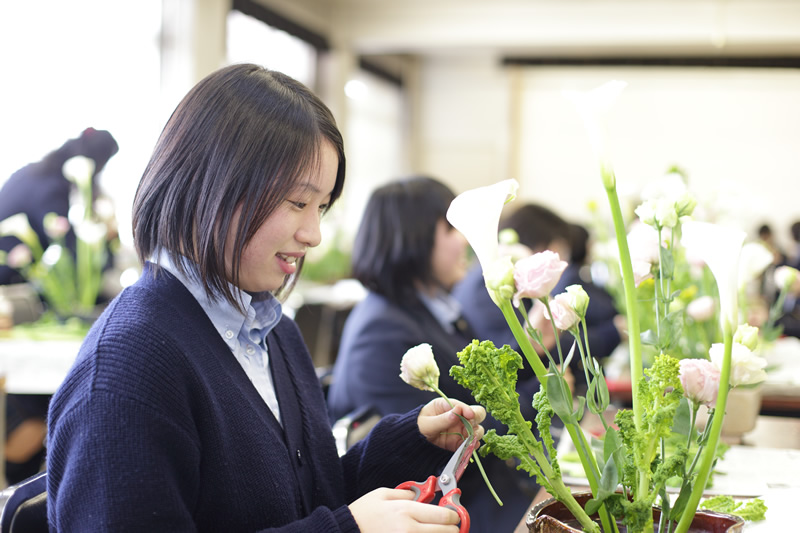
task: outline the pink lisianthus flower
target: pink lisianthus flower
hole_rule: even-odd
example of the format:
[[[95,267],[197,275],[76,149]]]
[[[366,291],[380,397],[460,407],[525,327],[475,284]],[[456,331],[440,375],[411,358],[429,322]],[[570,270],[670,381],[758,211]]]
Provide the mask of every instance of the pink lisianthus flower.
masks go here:
[[[684,359],[679,361],[680,367],[680,380],[686,397],[696,404],[704,404],[713,408],[716,402],[719,389],[720,377],[720,371],[718,367],[710,361],[702,359]]]
[[[539,299],[548,296],[559,280],[563,272],[567,266],[567,262],[561,260],[557,253],[549,250],[534,254],[517,262],[514,267],[514,278],[517,290],[513,297],[514,305],[518,307],[521,298]]]
[[[557,295],[549,301],[550,314],[547,310],[546,306],[544,312],[546,318],[550,319],[559,330],[565,331],[569,330],[577,324],[579,320],[579,316],[573,308],[571,304],[571,298],[569,294],[565,292]]]

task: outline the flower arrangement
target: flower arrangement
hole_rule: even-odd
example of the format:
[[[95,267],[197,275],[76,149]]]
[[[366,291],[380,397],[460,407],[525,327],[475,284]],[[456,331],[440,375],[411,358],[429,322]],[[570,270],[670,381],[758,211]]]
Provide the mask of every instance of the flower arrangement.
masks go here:
[[[103,220],[93,209],[91,178],[94,170],[94,162],[87,157],[77,156],[66,161],[63,168],[65,176],[77,185],[78,197],[70,209],[69,218],[48,212],[43,221],[44,230],[51,242],[44,248],[37,234],[33,229],[26,214],[20,213],[0,221],[0,236],[11,235],[17,237],[21,242],[7,253],[0,252],[0,262],[18,270],[35,288],[45,301],[49,310],[60,318],[92,315],[101,286],[102,272],[108,256],[109,219]],[[75,234],[75,251],[74,256],[67,247],[66,238],[71,228]]]
[[[655,247],[646,257],[630,245],[616,190],[616,178],[604,148],[602,113],[624,85],[615,81],[591,92],[572,95],[584,118],[599,160],[602,180],[608,198],[617,242],[627,321],[633,408],[618,411],[612,426],[602,415],[609,406],[609,393],[602,367],[590,353],[585,316],[590,298],[579,284],[568,287],[564,293],[550,296],[567,264],[550,250],[515,261],[499,252],[497,228],[503,205],[514,198],[518,184],[513,179],[467,191],[455,198],[447,214],[448,221],[467,238],[482,267],[487,291],[506,319],[522,353],[476,339],[458,354],[460,364],[452,367],[449,373],[509,430],[504,436],[489,430],[479,453],[515,460],[543,487],[570,510],[586,532],[618,532],[618,519],[631,531],[686,533],[696,513],[716,459],[727,398],[731,388],[763,381],[766,361],[755,353],[759,329],[739,322],[739,262],[746,234],[737,229],[690,219],[696,203],[688,194],[666,195],[643,204],[635,210]],[[560,418],[578,454],[594,498],[580,506],[564,483],[550,427],[553,415]],[[715,288],[691,307],[679,298],[684,287],[675,286],[677,266],[689,257],[701,261]],[[553,355],[544,344],[542,333],[532,325],[523,303],[526,299],[543,309],[557,338],[564,331],[575,337],[572,350],[563,354],[559,342]],[[696,344],[685,352],[683,324],[690,315],[699,324],[717,315],[717,326],[708,325],[708,337],[701,354]],[[579,424],[586,410],[599,416],[605,427],[600,453],[596,454]],[[520,398],[515,389],[518,370],[523,367],[523,356],[542,384],[534,398]],[[574,397],[564,373],[575,354],[581,359],[587,385],[586,396]],[[696,414],[701,405],[709,406],[709,418],[702,433],[695,429]],[[520,401],[532,402],[538,413],[534,422],[524,419],[520,411]],[[756,500],[743,511],[750,518],[764,517],[764,503]],[[637,288],[648,279],[653,297],[641,302]],[[676,479],[680,486],[677,498],[671,498],[665,487]],[[645,365],[642,346],[647,345],[657,354]],[[652,507],[661,504],[660,524],[654,524]],[[543,359],[534,348],[534,342],[544,349]],[[589,517],[598,512],[600,525]],[[640,318],[649,328],[641,331]],[[535,421],[539,437],[531,430]]]

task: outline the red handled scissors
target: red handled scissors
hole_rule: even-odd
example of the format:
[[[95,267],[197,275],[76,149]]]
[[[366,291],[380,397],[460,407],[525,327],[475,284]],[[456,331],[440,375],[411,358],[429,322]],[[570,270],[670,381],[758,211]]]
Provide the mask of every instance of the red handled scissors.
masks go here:
[[[440,491],[443,495],[439,501],[438,506],[449,508],[457,512],[460,519],[459,533],[468,533],[470,525],[470,518],[468,512],[460,503],[461,490],[457,487],[457,483],[464,471],[474,450],[481,441],[475,441],[471,434],[457,449],[439,476],[432,475],[424,482],[408,481],[398,485],[396,489],[412,490],[415,494],[415,501],[429,503],[433,500],[435,493]]]

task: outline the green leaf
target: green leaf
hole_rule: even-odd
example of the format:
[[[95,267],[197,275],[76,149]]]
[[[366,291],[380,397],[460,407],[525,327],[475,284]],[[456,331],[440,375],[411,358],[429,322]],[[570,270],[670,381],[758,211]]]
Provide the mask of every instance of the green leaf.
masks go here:
[[[598,511],[603,502],[601,499],[596,499],[592,498],[586,502],[585,506],[585,510],[587,514],[592,515]]]
[[[692,491],[692,487],[691,480],[684,480],[678,497],[675,501],[670,512],[669,516],[671,520],[678,520],[681,516],[686,506]]]
[[[650,329],[645,331],[640,334],[641,343],[647,345],[652,345],[654,346],[658,344],[658,338],[657,333]]]
[[[553,410],[565,424],[570,422],[574,422],[572,408],[572,396],[566,381],[561,375],[556,374],[547,379],[545,383],[547,396]]]
[[[615,491],[619,483],[618,470],[615,462],[613,452],[605,463],[601,477],[600,483],[601,491],[605,491],[612,493]]]
[[[680,401],[680,403],[675,413],[672,426],[673,432],[683,435],[688,436],[691,430],[691,408],[687,399],[684,396]]]

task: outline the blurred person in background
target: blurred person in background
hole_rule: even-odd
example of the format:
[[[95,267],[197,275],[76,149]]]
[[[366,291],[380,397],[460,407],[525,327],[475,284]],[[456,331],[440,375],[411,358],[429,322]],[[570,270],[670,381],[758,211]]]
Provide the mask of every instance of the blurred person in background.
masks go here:
[[[469,391],[458,384],[449,374],[450,367],[458,363],[457,353],[477,337],[469,321],[462,316],[462,308],[450,292],[455,284],[462,279],[468,266],[466,240],[444,217],[455,195],[448,186],[431,177],[415,176],[393,181],[375,190],[368,201],[355,240],[352,256],[352,273],[368,290],[367,296],[355,306],[346,319],[328,396],[329,408],[333,421],[359,408],[372,405],[383,416],[408,411],[437,397],[437,393],[413,388],[400,378],[401,361],[406,351],[422,343],[430,344],[440,371],[439,388],[447,396],[469,403],[473,400]],[[521,479],[527,473],[515,471],[497,457],[489,456],[482,460],[489,479],[504,504],[501,508],[488,490],[477,468],[468,469],[459,483],[462,493],[461,501],[470,514],[472,532],[512,531],[529,506],[535,490],[524,492]],[[536,383],[519,383],[518,390],[529,399],[539,389]],[[506,428],[487,415],[483,427],[504,432]],[[528,416],[536,414],[530,406]]]

